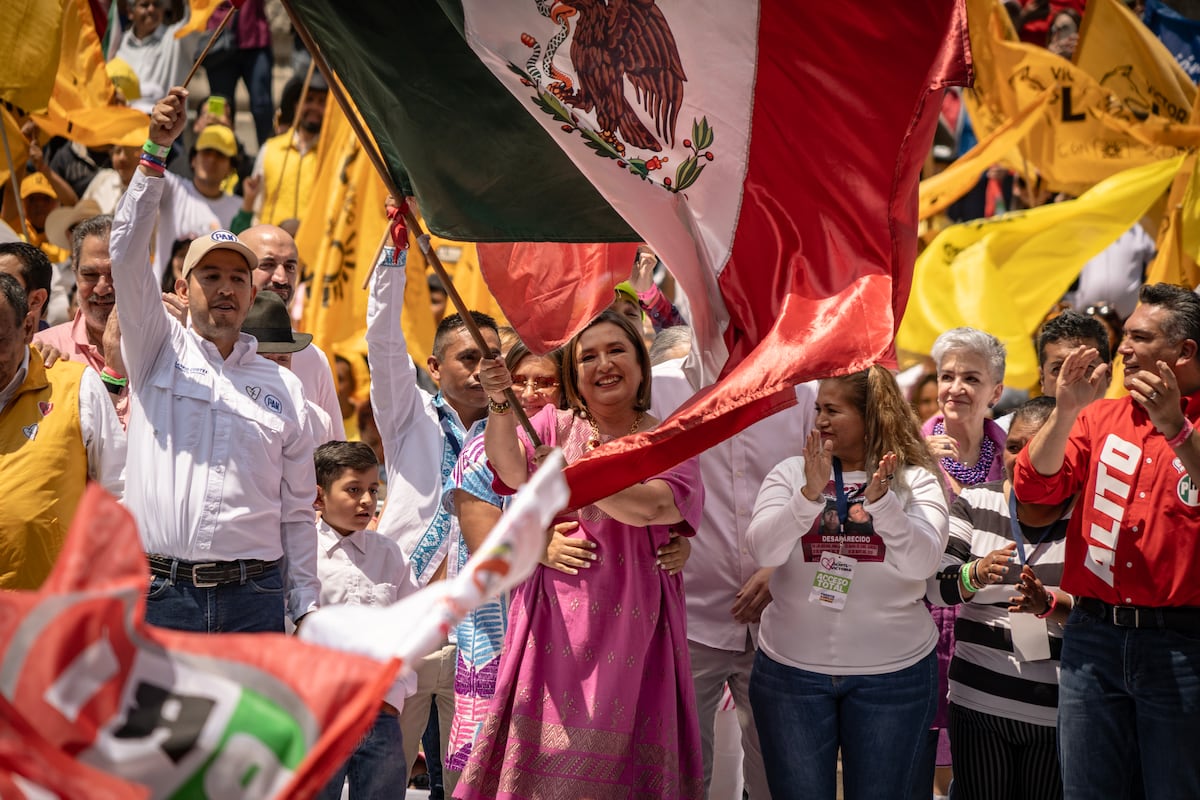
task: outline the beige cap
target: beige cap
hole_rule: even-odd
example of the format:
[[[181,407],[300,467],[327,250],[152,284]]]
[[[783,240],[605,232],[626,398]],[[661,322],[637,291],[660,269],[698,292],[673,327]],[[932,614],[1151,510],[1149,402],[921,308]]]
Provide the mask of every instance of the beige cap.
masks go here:
[[[182,269],[182,277],[186,280],[191,270],[198,266],[202,258],[212,251],[222,249],[234,251],[242,256],[246,260],[249,270],[253,271],[257,265],[257,258],[251,249],[241,242],[236,235],[227,230],[218,230],[203,235],[193,240],[187,252]]]

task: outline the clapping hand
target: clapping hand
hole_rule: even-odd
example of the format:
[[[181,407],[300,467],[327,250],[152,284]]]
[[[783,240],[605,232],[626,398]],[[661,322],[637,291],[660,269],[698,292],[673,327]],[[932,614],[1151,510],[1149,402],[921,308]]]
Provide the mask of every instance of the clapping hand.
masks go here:
[[[873,503],[881,499],[891,486],[897,466],[898,458],[894,452],[888,451],[880,461],[864,493],[866,500]]]
[[[1093,365],[1098,355],[1096,348],[1081,346],[1071,351],[1063,361],[1057,380],[1056,399],[1056,407],[1072,417],[1098,397],[1102,395],[1107,387],[1107,376],[1109,368],[1108,364]]]
[[[832,469],[832,442],[822,442],[819,431],[814,429],[809,435],[805,447],[805,473],[806,481],[801,490],[806,499],[816,502],[821,500],[824,489],[828,483]]]
[[[1049,606],[1046,588],[1030,566],[1026,564],[1022,569],[1021,575],[1017,588],[1020,594],[1009,598],[1011,604],[1008,610],[1013,613],[1024,613],[1041,614],[1045,613]]]

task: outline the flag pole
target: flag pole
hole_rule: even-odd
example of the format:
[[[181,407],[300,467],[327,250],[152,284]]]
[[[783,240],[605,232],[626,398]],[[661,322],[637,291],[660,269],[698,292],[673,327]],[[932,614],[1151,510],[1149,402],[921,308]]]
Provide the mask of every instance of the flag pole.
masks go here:
[[[3,150],[10,174],[10,181],[13,189],[14,199],[23,232],[27,242],[32,240],[20,193],[16,168],[12,155],[7,130],[7,126],[2,118],[0,118],[0,137],[3,141]]]
[[[404,198],[392,178],[388,168],[356,111],[306,26],[296,13],[291,0],[281,0],[294,27],[316,64],[325,76],[330,91],[340,106],[363,149],[367,154],[389,193],[399,202]],[[439,258],[420,222],[413,212],[410,204],[402,203],[403,214],[408,230],[412,231],[425,258],[443,284],[448,298],[462,319],[467,330],[481,353],[487,354],[489,349],[478,326]],[[518,422],[530,438],[536,448],[542,444],[512,387],[504,389],[504,396]],[[376,263],[369,268],[374,271]]]
[[[189,71],[181,85],[183,88],[187,87],[209,52],[236,13],[242,3],[235,2],[229,12],[222,19]]]

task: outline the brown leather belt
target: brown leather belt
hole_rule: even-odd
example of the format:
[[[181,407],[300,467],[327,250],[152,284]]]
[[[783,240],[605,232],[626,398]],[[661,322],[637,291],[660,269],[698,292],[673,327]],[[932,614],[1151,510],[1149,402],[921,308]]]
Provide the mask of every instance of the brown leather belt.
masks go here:
[[[252,559],[232,561],[190,562],[153,554],[146,554],[152,575],[169,578],[190,583],[198,588],[211,588],[221,585],[242,583],[244,579],[258,577],[279,564],[281,560],[267,561]]]

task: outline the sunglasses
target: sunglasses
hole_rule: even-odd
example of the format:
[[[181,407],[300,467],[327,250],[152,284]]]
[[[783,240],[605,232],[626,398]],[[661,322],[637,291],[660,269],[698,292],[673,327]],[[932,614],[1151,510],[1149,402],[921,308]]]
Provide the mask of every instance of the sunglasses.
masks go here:
[[[528,389],[536,393],[545,393],[559,386],[559,381],[551,377],[535,377],[523,379],[514,377],[512,385],[514,392],[521,393]]]

